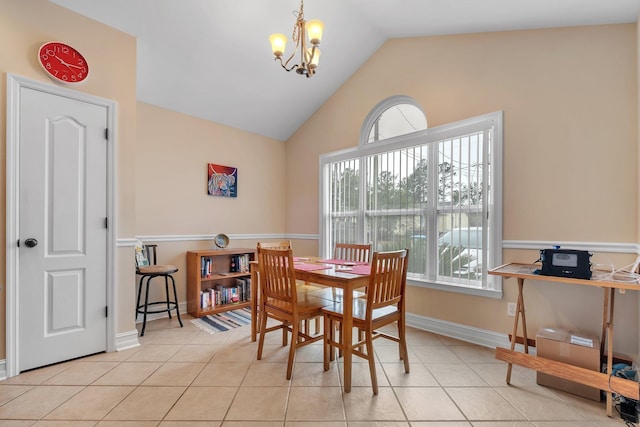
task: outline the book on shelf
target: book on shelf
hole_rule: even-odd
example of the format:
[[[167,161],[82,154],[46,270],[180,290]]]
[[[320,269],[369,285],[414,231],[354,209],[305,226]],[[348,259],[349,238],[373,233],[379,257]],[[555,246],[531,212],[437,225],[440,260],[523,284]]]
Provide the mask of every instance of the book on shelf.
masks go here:
[[[201,300],[200,303],[201,308],[206,309],[212,306],[211,305],[210,293],[206,291],[202,291],[200,295]]]
[[[245,273],[249,271],[249,263],[250,261],[249,254],[239,254],[235,255],[231,255],[230,260],[230,272],[236,272]]]
[[[201,278],[210,278],[212,273],[212,268],[213,260],[210,258],[201,257]]]
[[[215,292],[216,291],[212,288],[210,288],[209,287],[208,292],[210,296],[210,306],[212,307],[216,305],[217,303]]]
[[[237,278],[236,281],[236,286],[238,290],[240,301],[250,301],[250,294],[251,278]]]

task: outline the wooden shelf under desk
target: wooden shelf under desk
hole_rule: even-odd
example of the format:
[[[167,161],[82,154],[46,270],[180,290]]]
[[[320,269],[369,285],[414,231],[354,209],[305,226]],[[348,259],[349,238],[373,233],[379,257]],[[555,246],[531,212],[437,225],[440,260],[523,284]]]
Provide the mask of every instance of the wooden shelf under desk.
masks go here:
[[[640,396],[640,390],[638,382],[626,379],[587,369],[558,361],[503,348],[497,348],[495,355],[496,359],[521,366],[561,378],[583,384],[603,390],[613,390],[617,393],[631,399],[638,400]]]

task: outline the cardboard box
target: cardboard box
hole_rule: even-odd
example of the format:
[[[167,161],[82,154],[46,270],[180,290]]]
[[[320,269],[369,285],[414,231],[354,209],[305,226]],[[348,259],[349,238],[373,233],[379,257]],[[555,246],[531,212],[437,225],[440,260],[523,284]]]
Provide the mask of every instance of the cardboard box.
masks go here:
[[[536,336],[537,356],[558,361],[580,367],[600,372],[600,341],[597,337],[555,328],[542,328]],[[601,393],[599,389],[574,382],[543,373],[537,371],[537,384],[567,392],[596,401],[601,401]]]

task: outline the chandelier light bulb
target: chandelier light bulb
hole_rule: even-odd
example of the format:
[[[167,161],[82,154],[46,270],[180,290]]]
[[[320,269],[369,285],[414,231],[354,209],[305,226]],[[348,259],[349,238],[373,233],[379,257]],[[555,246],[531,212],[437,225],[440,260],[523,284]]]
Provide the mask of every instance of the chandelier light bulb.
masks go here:
[[[321,53],[320,49],[316,48],[315,47],[315,52],[313,52],[313,48],[308,48],[307,50],[308,58],[311,58],[310,63],[310,68],[314,69],[318,66],[319,60]],[[313,53],[313,57],[311,56]]]
[[[277,57],[281,57],[285,51],[286,45],[287,40],[285,35],[280,33],[275,33],[270,36],[270,41],[273,53]]]
[[[322,38],[323,30],[323,22],[319,20],[310,20],[306,25],[307,32],[310,43],[315,45],[319,44]]]

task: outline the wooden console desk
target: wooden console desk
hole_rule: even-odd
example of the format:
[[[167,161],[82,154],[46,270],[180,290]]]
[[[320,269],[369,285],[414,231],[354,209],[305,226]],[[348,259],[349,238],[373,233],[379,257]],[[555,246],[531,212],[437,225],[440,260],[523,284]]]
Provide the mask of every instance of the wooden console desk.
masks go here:
[[[613,356],[614,306],[615,290],[640,290],[640,283],[609,281],[594,279],[590,280],[540,275],[531,272],[538,267],[527,264],[512,263],[506,264],[489,271],[489,274],[497,275],[507,278],[516,278],[518,285],[518,296],[511,340],[510,349],[496,348],[496,359],[508,362],[506,382],[510,383],[512,364],[528,367],[548,374],[597,388],[606,392],[607,415],[611,417],[612,413],[612,391],[631,399],[638,400],[640,395],[640,388],[637,382],[582,368],[546,358],[533,356],[528,354],[528,342],[523,291],[525,280],[553,282],[575,285],[599,287],[603,289],[604,295],[602,321],[602,330],[600,354],[602,359],[606,341],[607,345],[607,373],[612,372]],[[522,322],[524,353],[515,351],[520,318]]]

